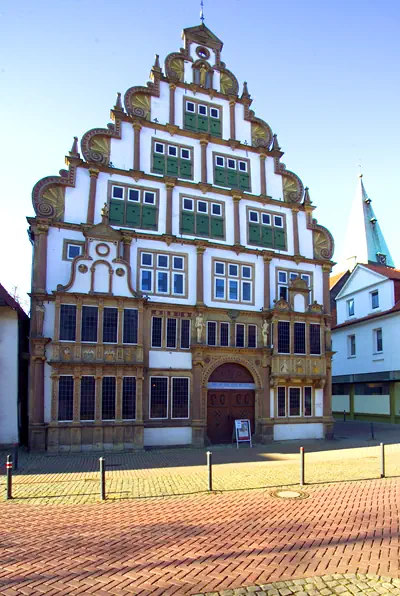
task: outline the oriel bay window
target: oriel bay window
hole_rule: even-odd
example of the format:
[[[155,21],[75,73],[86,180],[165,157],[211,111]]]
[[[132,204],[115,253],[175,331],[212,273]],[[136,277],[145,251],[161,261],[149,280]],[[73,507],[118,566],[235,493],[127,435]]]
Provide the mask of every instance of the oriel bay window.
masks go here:
[[[116,416],[116,378],[113,376],[106,376],[102,378],[102,420],[114,420]]]
[[[300,355],[306,354],[306,327],[305,323],[301,322],[294,322],[294,353],[297,354],[302,354]]]
[[[81,336],[81,342],[91,342],[96,343],[98,334],[98,306],[82,306]]]
[[[282,299],[289,302],[289,291],[290,283],[297,279],[299,277],[304,281],[305,281],[309,290],[309,304],[311,304],[313,299],[312,293],[313,283],[313,277],[311,272],[297,271],[292,271],[285,269],[280,269],[276,271],[276,293],[277,299]]]
[[[248,159],[232,157],[231,156],[213,153],[214,165],[214,185],[243,190],[244,191],[251,191],[250,162]]]
[[[162,253],[140,250],[138,254],[139,263],[138,270],[139,279],[138,284],[142,293],[149,294],[180,297],[186,297],[187,293],[187,281],[186,277],[187,263],[187,256],[182,254]]]
[[[136,309],[126,308],[128,309],[124,309],[123,328],[123,344],[137,344],[138,328],[138,310]]]
[[[190,403],[190,379],[187,377],[172,377],[152,376],[150,379],[149,415],[150,419],[184,419],[188,419],[190,415],[189,411]],[[168,403],[171,396],[171,404]]]
[[[278,353],[286,354],[290,354],[290,321],[278,321]]]
[[[209,103],[201,102],[191,99],[184,98],[184,128],[192,131],[209,133],[214,136],[221,137],[222,129],[222,107],[213,105]]]
[[[310,355],[321,355],[321,328],[320,324],[309,324],[309,337]]]
[[[118,327],[118,309],[111,307],[104,307],[103,312],[103,343],[117,343]]]
[[[102,337],[98,339],[98,330],[99,310],[97,306],[84,305],[80,307],[74,305],[62,304],[60,307],[60,324],[59,337],[60,341],[76,341],[76,336],[77,314],[79,309],[81,313],[81,341],[84,342],[96,343],[100,341],[104,343],[119,343],[118,332],[119,324],[118,307],[106,306],[102,309]],[[138,332],[138,310],[134,308],[126,308],[123,310],[122,341],[125,344],[137,344]]]
[[[190,349],[190,327],[191,323],[190,319],[187,318],[152,316],[151,337],[151,348],[181,349],[182,350]]]
[[[174,176],[185,179],[193,179],[193,148],[187,146],[175,144],[169,142],[153,139],[152,146],[152,166],[151,170],[153,173],[170,176]]]
[[[237,262],[232,262],[213,259],[213,294],[212,299],[216,301],[237,302],[254,304],[254,268],[252,264],[244,264]]]
[[[123,377],[122,392],[122,419],[129,420],[134,420],[136,417],[136,377],[131,376]]]
[[[302,387],[290,387],[278,386],[277,390],[276,413],[278,417],[307,417],[312,416],[312,387],[308,386]]]
[[[225,239],[225,216],[224,203],[220,202],[203,199],[198,199],[194,197],[181,196],[180,201],[180,232],[183,234],[220,239]]]
[[[60,320],[59,339],[62,341],[76,341],[76,329],[77,309],[76,305],[62,304],[60,308]]]
[[[94,376],[84,376],[81,378],[80,395],[80,420],[86,421],[84,420],[93,421],[95,418],[95,388],[96,384]]]
[[[273,248],[279,250],[287,250],[286,239],[286,222],[285,215],[247,207],[248,236],[248,244],[268,248]]]
[[[132,186],[120,183],[116,184],[109,183],[109,220],[111,225],[116,225],[147,230],[157,230],[158,226],[158,217],[159,191],[155,189],[138,186]]]

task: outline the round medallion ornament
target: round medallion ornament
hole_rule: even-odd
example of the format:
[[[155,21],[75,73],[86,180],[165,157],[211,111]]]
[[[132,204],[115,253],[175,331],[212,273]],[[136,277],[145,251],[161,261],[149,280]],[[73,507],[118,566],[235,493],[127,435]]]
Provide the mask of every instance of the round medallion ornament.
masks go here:
[[[116,275],[120,277],[122,277],[126,274],[125,273],[124,269],[120,268],[117,268],[116,271]]]
[[[210,53],[208,49],[202,46],[200,46],[196,48],[196,52],[199,57],[199,58],[207,60],[210,58]]]
[[[96,247],[96,253],[100,256],[104,257],[109,255],[110,251],[110,247],[107,244],[103,243],[98,243]]]
[[[87,273],[88,269],[88,267],[84,264],[80,264],[78,267],[78,271],[81,273]]]

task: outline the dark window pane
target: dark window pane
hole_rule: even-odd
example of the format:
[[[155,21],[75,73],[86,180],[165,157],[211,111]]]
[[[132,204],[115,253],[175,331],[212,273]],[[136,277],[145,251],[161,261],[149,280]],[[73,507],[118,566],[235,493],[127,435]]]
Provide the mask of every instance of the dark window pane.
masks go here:
[[[278,415],[278,416],[282,417],[286,416],[286,388],[284,387],[278,387],[277,403]]]
[[[181,322],[181,348],[186,349],[190,348],[190,320],[186,319],[182,319]]]
[[[76,305],[61,305],[60,312],[60,332],[59,339],[62,340],[75,341],[76,337]]]
[[[162,347],[162,318],[160,317],[153,317],[152,322],[152,347]]]
[[[166,347],[169,348],[176,348],[177,323],[177,319],[173,318],[169,318],[167,319],[166,342]]]
[[[71,376],[60,376],[59,381],[58,404],[58,420],[63,421],[69,420],[73,420],[73,402],[74,382],[74,378]]]
[[[137,309],[124,309],[123,334],[123,343],[132,344],[137,344],[138,319],[138,313]]]
[[[245,326],[242,324],[237,324],[236,327],[236,347],[244,347],[245,345]]]
[[[168,379],[164,377],[150,377],[150,418],[167,418],[168,390]]]
[[[301,323],[295,322],[294,325],[294,354],[305,354],[306,350],[305,339],[305,323]]]
[[[257,333],[256,335],[257,327],[254,325],[248,325],[248,347],[251,348],[255,348],[257,343]]]
[[[98,311],[98,307],[87,306],[83,306],[82,309],[81,339],[82,341],[93,342],[97,342]]]
[[[80,420],[95,420],[95,378],[92,376],[83,376],[81,380],[80,403]]]
[[[189,418],[189,378],[172,378],[172,418]]]
[[[136,377],[124,377],[123,380],[122,403],[122,419],[136,419]]]
[[[216,322],[208,322],[207,325],[207,344],[213,346],[217,345],[216,344]]]
[[[103,313],[103,342],[116,343],[117,341],[118,313],[118,308],[113,308],[105,307]]]
[[[230,327],[229,323],[221,323],[220,326],[220,345],[223,346],[229,346],[229,341]]]
[[[103,377],[102,382],[102,420],[111,420],[115,419],[115,408],[116,386],[116,381],[115,377]]]
[[[285,321],[278,321],[278,353],[290,353],[290,323]]]
[[[300,400],[300,396],[301,392],[300,388],[289,388],[289,416],[300,416],[301,407]]]
[[[317,355],[321,353],[320,330],[320,325],[318,324],[310,324],[309,330],[310,348],[310,354]]]
[[[304,387],[304,416],[311,416],[312,414],[312,388],[310,387]]]

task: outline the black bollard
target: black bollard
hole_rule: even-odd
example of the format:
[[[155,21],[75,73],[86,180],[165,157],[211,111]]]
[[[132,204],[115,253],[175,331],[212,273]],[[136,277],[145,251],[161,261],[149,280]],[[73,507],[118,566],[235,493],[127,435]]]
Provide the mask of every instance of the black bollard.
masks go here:
[[[100,499],[104,501],[106,498],[105,476],[105,459],[102,457],[99,458],[100,468]]]
[[[14,444],[13,453],[13,466],[15,471],[18,470],[18,444]]]
[[[374,433],[374,429],[372,421],[371,424],[371,439],[374,440],[375,438]]]
[[[381,466],[380,477],[383,478],[385,477],[385,460],[384,445],[382,442],[380,445],[380,462]]]
[[[6,498],[7,500],[12,499],[12,466],[11,455],[7,455],[6,467],[7,485],[6,494]]]
[[[305,484],[305,469],[304,462],[305,464],[304,455],[304,447],[300,447],[300,486],[304,486]]]
[[[343,422],[346,422],[346,412],[347,411],[343,410]]]
[[[208,477],[208,490],[211,491],[212,491],[212,453],[211,451],[207,451],[207,457]]]

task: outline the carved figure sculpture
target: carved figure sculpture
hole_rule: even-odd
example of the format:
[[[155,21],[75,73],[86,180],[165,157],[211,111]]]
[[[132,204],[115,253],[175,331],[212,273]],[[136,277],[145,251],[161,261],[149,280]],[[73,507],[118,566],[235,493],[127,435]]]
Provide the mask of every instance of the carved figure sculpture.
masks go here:
[[[200,85],[203,87],[205,87],[206,83],[206,76],[207,70],[204,64],[201,64],[200,69]]]
[[[325,323],[324,329],[325,335],[325,348],[326,350],[330,350],[332,349],[331,330],[327,324]]]
[[[261,330],[262,334],[263,341],[264,347],[267,347],[269,343],[269,324],[267,320],[265,319],[264,318]]]
[[[36,306],[36,327],[37,335],[39,336],[43,336],[43,328],[45,309],[42,301],[39,301]]]
[[[197,334],[197,343],[202,343],[202,334],[204,325],[204,321],[203,317],[201,313],[198,313],[195,320],[195,326]]]

